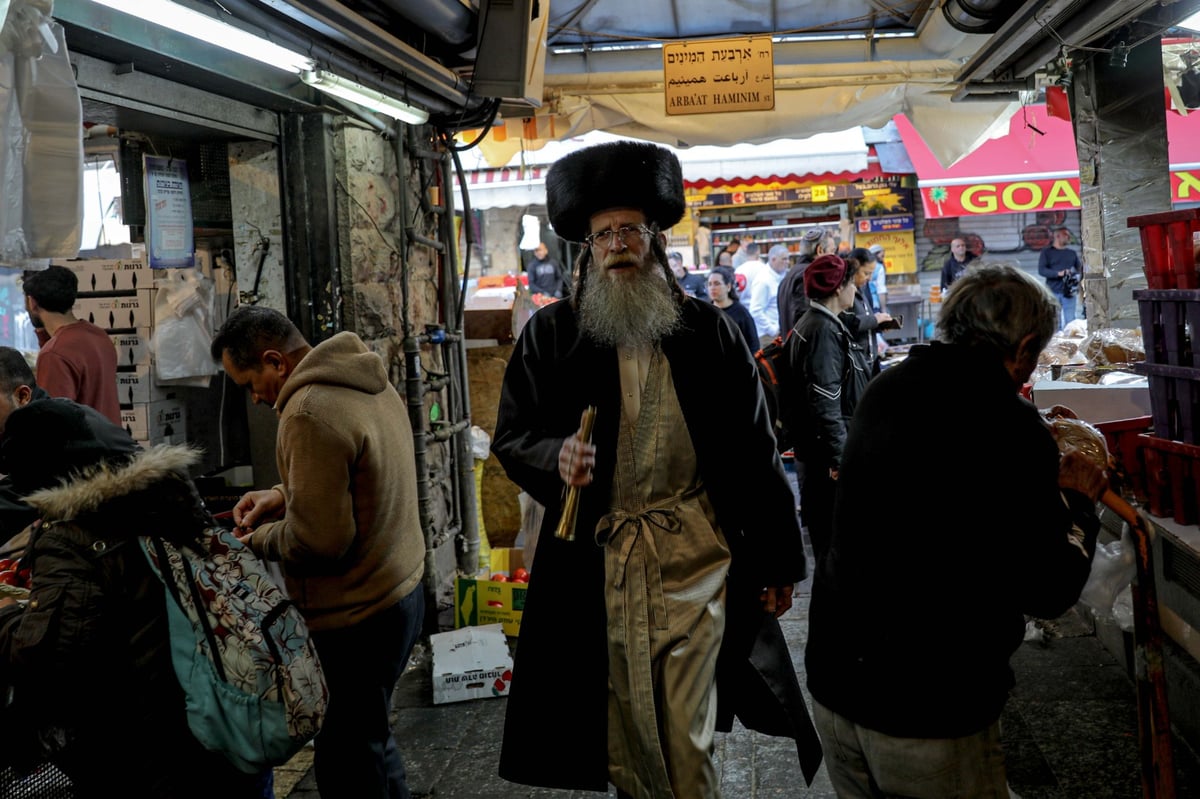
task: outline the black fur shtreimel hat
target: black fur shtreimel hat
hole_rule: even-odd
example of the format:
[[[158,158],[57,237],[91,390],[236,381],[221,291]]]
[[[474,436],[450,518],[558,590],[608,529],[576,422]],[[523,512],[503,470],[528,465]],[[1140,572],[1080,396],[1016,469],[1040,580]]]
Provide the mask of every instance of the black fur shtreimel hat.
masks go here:
[[[547,209],[550,222],[559,237],[581,243],[590,232],[590,219],[595,214],[612,208],[634,208],[643,211],[649,223],[656,223],[661,231],[669,228],[681,219],[685,210],[682,171],[677,157],[666,148],[647,142],[619,141],[588,147],[561,158],[552,166],[546,177]]]

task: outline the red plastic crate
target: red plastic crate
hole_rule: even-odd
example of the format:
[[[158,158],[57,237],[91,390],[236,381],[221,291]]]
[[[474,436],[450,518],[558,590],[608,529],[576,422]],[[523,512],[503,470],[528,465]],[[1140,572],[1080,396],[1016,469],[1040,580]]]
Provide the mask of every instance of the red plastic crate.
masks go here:
[[[1114,465],[1116,481],[1123,494],[1126,490],[1141,502],[1145,502],[1147,498],[1144,463],[1140,451],[1139,436],[1150,433],[1152,428],[1152,416],[1144,416],[1096,423],[1095,427],[1104,435],[1111,459]]]
[[[1194,253],[1194,233],[1200,232],[1200,209],[1184,210],[1137,216],[1128,218],[1127,226],[1140,228],[1144,261],[1143,268],[1150,289],[1200,289],[1200,281]]]
[[[1191,444],[1200,443],[1200,368],[1167,365],[1142,362],[1133,365],[1136,372],[1148,376],[1154,429],[1154,434],[1159,438]]]
[[[1190,367],[1198,365],[1193,339],[1200,334],[1200,290],[1141,290],[1133,292],[1133,298],[1138,302],[1143,338],[1145,342],[1146,360],[1151,363]]]
[[[1148,508],[1153,515],[1172,518],[1180,524],[1195,524],[1198,517],[1197,499],[1200,495],[1200,446],[1165,440],[1153,436],[1143,435],[1138,437],[1138,443],[1144,460]]]

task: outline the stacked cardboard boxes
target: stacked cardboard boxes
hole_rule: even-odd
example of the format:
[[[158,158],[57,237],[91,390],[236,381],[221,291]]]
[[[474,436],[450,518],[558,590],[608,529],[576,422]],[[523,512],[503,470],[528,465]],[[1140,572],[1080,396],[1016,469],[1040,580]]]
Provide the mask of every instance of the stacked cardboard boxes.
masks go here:
[[[117,384],[122,424],[134,439],[144,448],[161,443],[187,443],[186,411],[182,399],[177,399],[174,389],[157,385],[154,376],[154,356],[151,342],[154,330],[155,279],[160,276],[150,269],[144,256],[140,258],[67,260],[54,262],[73,271],[79,279],[79,292],[73,311],[76,317],[96,324],[109,334],[118,355]]]

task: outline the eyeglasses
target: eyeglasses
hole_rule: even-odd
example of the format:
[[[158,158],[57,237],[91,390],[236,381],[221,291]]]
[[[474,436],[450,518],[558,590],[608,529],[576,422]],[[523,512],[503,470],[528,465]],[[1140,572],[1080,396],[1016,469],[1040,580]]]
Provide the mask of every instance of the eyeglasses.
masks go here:
[[[631,247],[634,241],[640,241],[641,237],[649,235],[651,231],[647,226],[638,224],[630,226],[626,225],[621,226],[615,230],[604,230],[585,236],[584,241],[590,246],[606,249],[612,246],[614,242],[614,236],[618,237],[624,246]]]

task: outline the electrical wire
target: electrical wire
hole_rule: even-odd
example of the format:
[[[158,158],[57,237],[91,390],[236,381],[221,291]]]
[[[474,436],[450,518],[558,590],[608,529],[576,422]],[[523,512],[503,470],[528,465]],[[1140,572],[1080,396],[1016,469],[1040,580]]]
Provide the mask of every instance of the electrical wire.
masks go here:
[[[464,322],[465,306],[465,300],[468,284],[471,254],[474,242],[473,237],[473,222],[466,178],[461,163],[458,150],[453,147],[448,147],[454,165],[460,188],[460,192],[463,199],[463,226],[465,241],[465,247],[462,284],[455,313],[455,329],[461,330]],[[444,134],[446,139],[450,138],[448,134]]]
[[[452,137],[447,140],[446,145],[449,149],[459,152],[465,152],[479,145],[490,131],[498,114],[501,103],[500,99],[497,98],[491,101],[491,107],[486,119],[482,124],[478,126],[480,130],[479,134],[471,142],[460,145],[455,143]],[[468,129],[476,126],[474,125],[468,125],[456,129]]]

